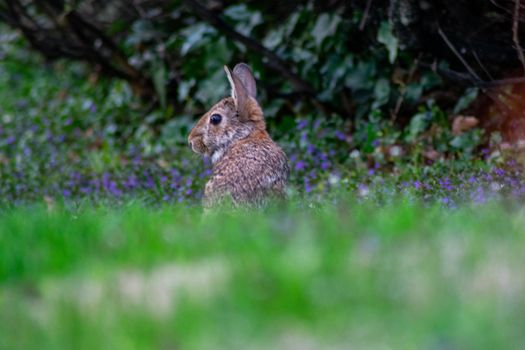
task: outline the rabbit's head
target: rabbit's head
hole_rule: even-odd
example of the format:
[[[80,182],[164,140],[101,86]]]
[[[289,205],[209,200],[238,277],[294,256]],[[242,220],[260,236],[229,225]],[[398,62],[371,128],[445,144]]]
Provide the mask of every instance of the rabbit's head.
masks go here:
[[[256,85],[254,77],[248,65],[239,62],[234,68],[232,72],[226,65],[224,68],[231,86],[231,96],[223,99],[215,105],[205,114],[201,118],[190,132],[188,140],[191,148],[194,152],[211,157],[212,162],[216,162],[224,153],[227,148],[238,140],[245,138],[256,130],[265,130],[265,124],[262,110],[256,99]]]

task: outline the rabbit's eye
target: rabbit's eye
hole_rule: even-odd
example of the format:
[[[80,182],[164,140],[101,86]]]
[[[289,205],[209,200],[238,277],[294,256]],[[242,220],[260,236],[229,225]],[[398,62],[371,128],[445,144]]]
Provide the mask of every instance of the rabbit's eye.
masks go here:
[[[210,118],[210,123],[214,125],[218,125],[221,121],[222,120],[222,116],[219,114],[213,114]]]

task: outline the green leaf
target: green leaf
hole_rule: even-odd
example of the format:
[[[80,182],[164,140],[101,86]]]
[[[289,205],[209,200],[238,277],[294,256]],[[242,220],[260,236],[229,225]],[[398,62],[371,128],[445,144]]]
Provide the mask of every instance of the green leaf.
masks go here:
[[[418,135],[424,131],[425,131],[429,124],[429,112],[425,111],[417,114],[413,116],[410,122],[407,139],[407,141],[412,142],[416,139]]]
[[[184,29],[181,33],[185,38],[182,46],[180,51],[181,55],[186,55],[190,51],[195,48],[199,47],[205,44],[206,42],[205,38],[207,34],[211,33],[215,30],[204,23],[198,23],[188,27]]]
[[[237,23],[235,25],[236,30],[244,35],[249,36],[254,27],[262,23],[263,19],[261,13],[257,11],[250,10],[245,4],[241,4],[237,5],[231,6],[224,10],[224,15]]]
[[[156,61],[153,67],[153,81],[155,89],[159,98],[160,103],[162,108],[165,109],[167,104],[166,78],[167,74],[165,64],[161,61]]]
[[[389,59],[390,63],[394,63],[397,57],[398,50],[399,46],[399,41],[394,35],[392,31],[392,25],[388,22],[385,21],[381,23],[378,33],[377,39],[380,43],[384,44],[387,49],[389,53]]]
[[[368,99],[371,90],[375,87],[375,83],[377,75],[377,67],[374,61],[363,61],[358,61],[357,65],[354,65],[346,74],[345,82],[345,86],[353,90],[355,95],[356,94],[361,92],[365,92]],[[359,99],[358,102],[365,102],[366,99]],[[356,97],[354,94],[354,98]]]
[[[341,22],[341,18],[339,16],[327,14],[328,13],[322,13],[318,18],[312,31],[313,36],[317,47],[320,48],[324,40],[335,33],[340,22]]]
[[[189,94],[191,90],[192,87],[195,86],[195,79],[191,79],[187,80],[183,80],[179,83],[178,88],[178,100],[182,102],[189,98]]]
[[[378,108],[382,106],[388,102],[390,95],[391,87],[390,89],[390,84],[388,80],[384,78],[382,78],[377,80],[374,90],[374,98],[375,100],[373,104],[373,108]]]
[[[465,93],[457,102],[453,110],[453,113],[456,114],[467,108],[477,97],[479,92],[479,88],[468,88]]]

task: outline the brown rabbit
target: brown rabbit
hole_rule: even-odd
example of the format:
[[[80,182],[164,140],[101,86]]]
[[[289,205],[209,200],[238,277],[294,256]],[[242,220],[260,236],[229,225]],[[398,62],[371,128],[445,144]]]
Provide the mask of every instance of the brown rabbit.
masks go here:
[[[231,96],[223,99],[215,105],[202,117],[191,131],[188,140],[193,151],[210,157],[213,165],[212,175],[205,187],[203,203],[207,209],[225,200],[231,200],[233,205],[259,205],[265,203],[268,198],[286,198],[286,187],[289,175],[289,168],[286,155],[276,143],[271,139],[266,130],[263,112],[256,99],[256,85],[254,77],[248,65],[239,62],[234,68],[233,73],[228,67],[224,67],[231,86]]]

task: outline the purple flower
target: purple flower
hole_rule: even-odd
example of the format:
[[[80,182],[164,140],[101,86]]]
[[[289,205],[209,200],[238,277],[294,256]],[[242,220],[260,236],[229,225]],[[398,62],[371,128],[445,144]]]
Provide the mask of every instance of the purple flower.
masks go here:
[[[366,184],[360,183],[358,186],[358,192],[361,197],[365,197],[368,196],[369,192],[370,192],[369,188]]]
[[[125,182],[125,186],[126,186],[131,189],[136,188],[138,185],[137,177],[134,175],[130,175],[128,178],[126,184]]]
[[[310,193],[312,190],[312,188],[309,180],[306,176],[304,179],[304,183],[305,193]]]
[[[304,119],[302,120],[301,120],[297,123],[297,127],[295,127],[299,130],[301,130],[307,127],[308,123],[308,121]]]
[[[499,168],[495,168],[494,171],[494,172],[496,175],[497,176],[503,177],[505,175],[505,171],[503,169]]]
[[[307,149],[307,153],[312,154],[314,153],[316,149],[315,148],[312,144],[308,144]]]
[[[335,138],[341,141],[346,141],[346,135],[342,132],[338,130],[338,131],[335,132]]]
[[[306,132],[302,132],[300,138],[301,143],[306,143],[308,139],[308,136]]]
[[[452,191],[454,188],[454,186],[450,183],[450,179],[447,177],[443,180],[439,180],[439,182],[442,188],[448,191]]]
[[[118,187],[115,181],[111,180],[108,185],[107,189],[109,192],[111,194],[117,197],[120,197],[122,194],[122,192]]]
[[[485,195],[482,187],[480,186],[479,185],[476,189],[476,190],[471,197],[471,198],[475,203],[480,204],[485,203],[486,201]]]
[[[297,162],[295,166],[295,170],[299,171],[304,170],[306,166],[305,162],[304,162],[300,160],[300,161]]]

